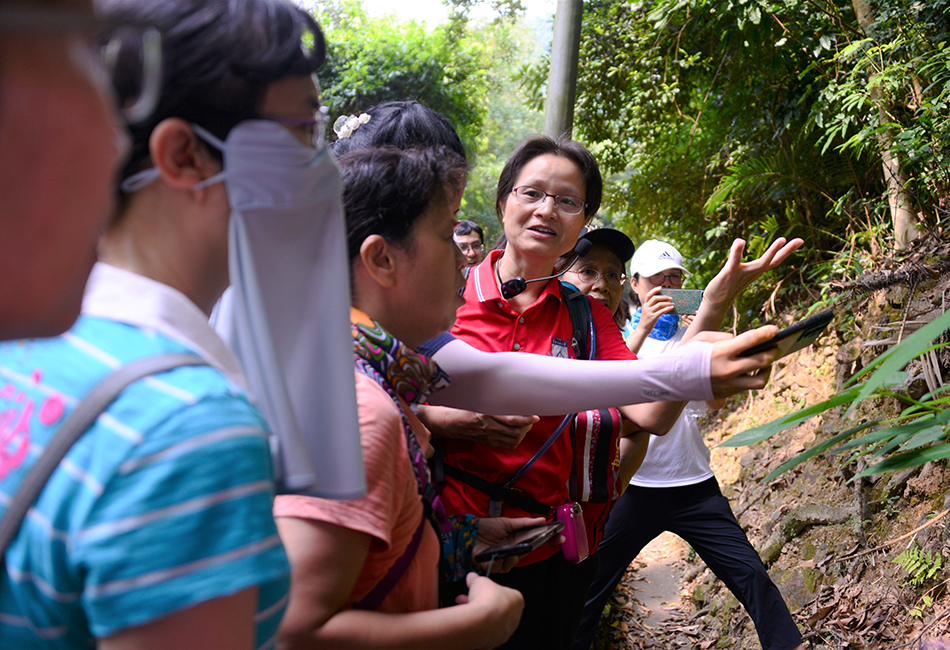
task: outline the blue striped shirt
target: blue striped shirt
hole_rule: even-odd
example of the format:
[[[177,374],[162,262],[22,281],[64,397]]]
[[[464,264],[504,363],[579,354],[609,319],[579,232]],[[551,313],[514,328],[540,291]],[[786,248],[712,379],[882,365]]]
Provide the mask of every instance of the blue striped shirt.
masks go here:
[[[77,648],[90,646],[93,637],[103,637],[199,603],[251,587],[259,587],[258,647],[272,647],[289,588],[289,567],[271,515],[273,488],[266,424],[239,388],[215,368],[201,366],[179,368],[141,380],[128,387],[67,454],[30,512],[6,554],[5,574],[0,574],[0,637],[3,647]],[[57,338],[0,344],[0,514],[5,512],[20,482],[56,429],[91,387],[113,369],[136,358],[194,350],[156,331],[113,320],[83,316],[71,331]]]

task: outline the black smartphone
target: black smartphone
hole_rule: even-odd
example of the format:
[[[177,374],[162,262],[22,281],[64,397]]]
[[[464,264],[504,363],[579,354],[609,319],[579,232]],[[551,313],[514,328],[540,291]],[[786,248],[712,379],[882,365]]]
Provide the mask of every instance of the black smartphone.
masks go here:
[[[697,289],[684,289],[664,288],[660,290],[660,295],[672,297],[674,308],[672,313],[678,315],[692,315],[698,312],[703,296],[703,290]]]
[[[496,545],[490,547],[474,556],[476,562],[487,562],[495,558],[502,558],[527,554],[531,551],[555,539],[564,528],[564,522],[556,521],[554,522],[525,527],[514,531],[507,537]]]
[[[828,310],[805,319],[782,330],[773,338],[740,352],[738,356],[747,357],[765,351],[777,348],[781,349],[781,356],[785,356],[808,346],[816,340],[835,316],[833,311]]]

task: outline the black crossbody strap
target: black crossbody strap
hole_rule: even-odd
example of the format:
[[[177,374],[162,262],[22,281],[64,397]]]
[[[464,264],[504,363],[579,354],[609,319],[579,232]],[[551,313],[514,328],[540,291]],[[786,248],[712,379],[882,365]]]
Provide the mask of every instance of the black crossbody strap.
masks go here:
[[[547,516],[553,513],[553,508],[527,495],[505,486],[495,484],[469,472],[448,465],[444,465],[445,474],[471,486],[489,495],[491,501],[496,502],[504,501],[533,514]]]
[[[572,325],[572,348],[577,359],[594,359],[593,349],[590,344],[592,340],[592,332],[591,328],[592,318],[590,303],[586,295],[582,293],[569,283],[562,283],[561,288],[562,297],[567,307]]]
[[[577,359],[593,359],[594,351],[592,325],[592,317],[589,299],[572,285],[568,283],[561,283],[561,289],[562,297],[566,304],[572,325],[572,344]],[[518,479],[549,449],[562,433],[572,422],[576,414],[568,414],[562,421],[541,448],[503,485],[507,488],[511,488]]]
[[[575,354],[578,359],[588,358],[593,359],[594,347],[591,327],[592,323],[592,317],[589,299],[572,285],[568,283],[561,283],[561,289],[562,297],[566,304],[572,325],[572,344]],[[511,488],[514,484],[553,444],[569,425],[577,414],[568,414],[562,421],[548,439],[530,459],[504,484],[504,488]]]
[[[28,511],[33,505],[50,477],[69,450],[82,435],[126,387],[144,377],[178,367],[194,365],[206,365],[205,361],[192,354],[176,353],[139,359],[123,366],[109,374],[92,388],[57,430],[34,465],[28,472],[15,494],[0,523],[0,564],[8,546],[13,541]]]
[[[512,489],[515,482],[523,476],[554,443],[573,420],[576,414],[568,414],[562,421],[548,439],[531,458],[522,465],[510,479],[500,486],[468,472],[446,465],[440,457],[437,462],[438,471],[437,475],[445,474],[463,482],[489,495],[489,516],[500,516],[502,500],[529,512],[548,515],[552,508],[534,499]],[[572,347],[576,358],[594,358],[596,348],[589,298],[569,283],[561,283],[561,293],[567,307],[572,326]]]

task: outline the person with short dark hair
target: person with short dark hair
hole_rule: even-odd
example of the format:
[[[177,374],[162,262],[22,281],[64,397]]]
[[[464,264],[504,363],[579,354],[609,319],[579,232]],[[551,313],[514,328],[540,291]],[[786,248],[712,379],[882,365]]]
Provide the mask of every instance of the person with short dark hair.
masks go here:
[[[476,223],[472,221],[463,219],[458,222],[453,235],[456,243],[462,252],[466,260],[466,267],[472,267],[480,263],[484,255],[484,236],[482,228]]]
[[[127,133],[116,121],[117,108],[114,97],[97,79],[103,74],[102,64],[87,42],[97,23],[90,0],[64,0],[41,3],[2,1],[0,9],[0,219],[0,340],[32,336],[54,336],[66,330],[77,318],[86,281],[95,259],[98,235],[110,216],[114,175],[129,146]]]
[[[470,273],[465,292],[466,303],[460,310],[452,334],[480,349],[577,358],[579,351],[572,348],[573,327],[558,279],[518,285],[514,278],[544,278],[552,275],[558,258],[575,247],[581,230],[600,207],[603,180],[591,152],[575,141],[538,136],[524,141],[509,157],[498,180],[496,209],[508,240],[503,250],[495,251]],[[463,439],[443,440],[445,475],[444,499],[450,512],[520,516],[534,514],[552,518],[555,508],[569,501],[568,488],[573,456],[571,436],[552,437],[564,416],[544,417],[534,424],[516,448],[503,452]],[[507,648],[555,648],[569,645],[590,579],[592,563],[571,564],[557,548],[546,547],[532,553],[500,581],[525,594],[525,615]],[[597,301],[590,301],[592,328],[596,336],[596,360],[636,359],[625,347],[610,312]],[[490,497],[482,483],[503,483],[534,457],[533,463],[515,485],[519,499]]]
[[[578,358],[573,325],[559,280],[553,276],[558,258],[575,247],[581,230],[600,208],[603,182],[596,162],[588,150],[574,141],[537,136],[524,141],[509,157],[498,179],[496,210],[507,239],[505,249],[494,251],[468,275],[463,304],[451,334],[487,352],[514,351],[518,354]],[[445,481],[443,495],[448,512],[511,516],[537,514],[551,518],[560,506],[570,506],[569,486],[574,455],[570,436],[554,436],[565,415],[542,417],[513,450],[500,451],[459,435],[443,441]],[[576,564],[556,548],[544,547],[528,555],[513,571],[498,578],[501,583],[518,589],[525,597],[525,609],[520,626],[504,648],[569,648],[596,565],[592,562]],[[739,265],[744,241],[734,243],[728,268],[715,279],[713,306],[699,321],[700,325],[724,315],[723,302],[755,275],[795,250],[802,242],[788,243],[781,238],[774,242],[764,257],[746,265]],[[626,347],[611,313],[599,302],[589,298],[596,361],[637,359]],[[617,405],[619,412],[639,428],[662,436],[676,420],[684,402]]]
[[[330,500],[294,495],[278,496],[274,507],[278,525],[293,566],[292,595],[279,640],[282,647],[436,648],[458,650],[492,648],[506,640],[516,626],[523,604],[520,594],[472,572],[469,548],[451,546],[459,530],[467,530],[480,551],[518,527],[538,523],[539,519],[491,520],[463,517],[449,522],[428,474],[422,450],[428,436],[410,408],[450,381],[441,368],[414,351],[421,343],[451,326],[460,298],[462,256],[450,238],[468,167],[464,159],[444,146],[433,149],[367,149],[350,151],[339,159],[343,182],[353,285],[353,336],[362,446],[368,484],[367,496],[352,501]],[[438,608],[440,542],[454,549],[442,562],[458,567],[468,586],[467,597],[454,607]],[[517,560],[511,558],[495,563],[495,571]]]

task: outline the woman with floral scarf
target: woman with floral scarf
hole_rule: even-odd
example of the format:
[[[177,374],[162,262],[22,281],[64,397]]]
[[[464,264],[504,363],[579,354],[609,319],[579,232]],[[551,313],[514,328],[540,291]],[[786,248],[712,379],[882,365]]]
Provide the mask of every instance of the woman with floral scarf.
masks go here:
[[[302,496],[278,496],[274,516],[293,568],[292,595],[280,634],[281,647],[493,648],[505,641],[517,625],[523,604],[521,594],[471,572],[471,551],[500,540],[511,531],[542,519],[476,519],[468,516],[448,518],[424,464],[429,435],[413,413],[413,406],[450,381],[437,365],[413,351],[415,347],[451,327],[458,306],[464,260],[452,237],[467,168],[464,160],[446,148],[423,150],[368,149],[340,158],[351,255],[354,305],[352,315],[359,419],[368,490],[366,497],[345,502]],[[454,606],[438,610],[440,556],[444,580],[466,579],[469,592]],[[493,570],[509,569],[519,558],[497,562]]]

